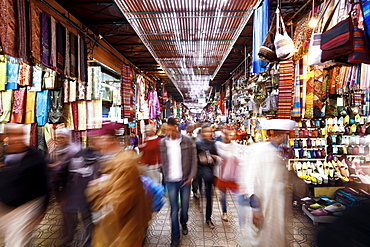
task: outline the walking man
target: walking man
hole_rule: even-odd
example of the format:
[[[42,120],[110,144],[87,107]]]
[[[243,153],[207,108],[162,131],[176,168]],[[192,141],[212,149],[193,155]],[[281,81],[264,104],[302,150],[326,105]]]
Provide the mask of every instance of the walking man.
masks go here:
[[[182,226],[182,233],[187,236],[188,230],[187,226],[190,195],[191,182],[197,171],[197,166],[196,151],[194,142],[190,137],[180,134],[180,130],[176,123],[174,118],[169,118],[168,121],[167,132],[167,136],[161,140],[160,149],[164,179],[166,182],[171,209],[171,247],[180,246],[180,235],[179,218],[178,214],[179,210],[178,196],[180,193],[181,204],[180,223]]]

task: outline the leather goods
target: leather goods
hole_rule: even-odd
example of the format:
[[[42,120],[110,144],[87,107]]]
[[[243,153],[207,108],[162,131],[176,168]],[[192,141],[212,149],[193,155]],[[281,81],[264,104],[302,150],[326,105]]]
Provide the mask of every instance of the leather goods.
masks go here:
[[[275,33],[273,25],[274,21],[274,18],[273,21],[271,23],[270,28],[259,50],[258,55],[261,60],[267,62],[273,62],[277,60],[277,59],[274,42]],[[273,17],[276,18],[276,16]]]
[[[325,62],[337,58],[343,60],[343,57],[352,53],[353,51],[353,33],[354,29],[351,16],[338,23],[333,27],[329,30],[327,30],[328,26],[332,19],[335,11],[338,6],[340,1],[339,0],[328,19],[323,29],[323,32],[321,36],[321,45],[322,53],[321,62]]]

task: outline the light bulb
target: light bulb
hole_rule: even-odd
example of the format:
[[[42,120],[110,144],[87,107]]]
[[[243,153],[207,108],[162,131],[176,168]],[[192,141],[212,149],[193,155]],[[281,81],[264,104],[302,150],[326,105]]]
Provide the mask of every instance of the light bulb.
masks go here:
[[[309,27],[311,28],[315,28],[318,22],[319,21],[315,18],[313,16],[309,22]]]

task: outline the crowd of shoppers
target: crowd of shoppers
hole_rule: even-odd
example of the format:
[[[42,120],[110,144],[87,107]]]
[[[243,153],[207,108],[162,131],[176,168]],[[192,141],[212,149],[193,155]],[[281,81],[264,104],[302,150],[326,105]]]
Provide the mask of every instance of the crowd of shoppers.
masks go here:
[[[142,246],[152,214],[152,198],[143,184],[142,175],[148,177],[156,184],[162,184],[166,186],[171,213],[171,246],[181,246],[181,234],[188,235],[188,213],[192,190],[194,200],[206,200],[205,215],[206,226],[213,230],[215,226],[212,220],[212,203],[213,185],[220,190],[222,210],[221,220],[228,222],[226,192],[230,191],[237,195],[239,203],[238,213],[241,228],[248,236],[245,246],[285,246],[285,221],[287,214],[285,204],[288,197],[281,193],[285,188],[284,168],[279,155],[279,146],[287,141],[287,134],[294,126],[294,122],[286,120],[268,120],[265,130],[271,130],[269,142],[244,146],[235,143],[236,130],[221,126],[216,134],[213,127],[207,123],[180,123],[178,119],[169,118],[156,133],[156,125],[146,125],[142,143],[134,132],[130,132],[128,147],[123,147],[116,137],[116,131],[121,128],[121,124],[111,122],[103,123],[103,128],[88,132],[88,148],[81,149],[71,141],[71,131],[65,128],[56,129],[56,149],[50,157],[44,157],[36,150],[26,145],[24,126],[19,124],[7,124],[2,139],[0,166],[0,234],[5,235],[5,246],[25,246],[30,244],[33,230],[43,217],[49,197],[55,198],[61,209],[63,218],[63,246],[71,246],[79,224],[83,224],[84,230],[81,246],[124,246],[131,247]],[[139,155],[131,147],[141,150]]]

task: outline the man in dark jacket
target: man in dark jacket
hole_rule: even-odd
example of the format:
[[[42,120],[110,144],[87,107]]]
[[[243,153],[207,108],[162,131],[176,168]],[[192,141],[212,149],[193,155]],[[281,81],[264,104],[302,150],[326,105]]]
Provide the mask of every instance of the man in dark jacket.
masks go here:
[[[7,124],[5,127],[5,137],[4,141],[5,147],[4,163],[0,169],[0,234],[5,233],[5,246],[29,246],[32,239],[32,233],[34,228],[41,220],[45,212],[48,192],[48,182],[46,162],[41,154],[24,143],[25,139],[24,126],[19,124]]]
[[[216,228],[211,220],[212,210],[212,197],[213,175],[213,167],[218,160],[220,156],[217,156],[217,151],[215,146],[215,142],[212,139],[213,134],[212,127],[206,124],[201,127],[201,139],[196,142],[196,146],[198,158],[198,181],[200,192],[201,190],[202,181],[204,181],[205,186],[206,198],[207,201],[206,206],[206,223],[210,229]]]
[[[76,232],[76,228],[81,218],[84,228],[84,234],[79,245],[85,247],[91,246],[91,243],[93,228],[92,218],[90,208],[85,195],[85,191],[89,182],[98,177],[99,165],[98,159],[100,156],[99,152],[95,149],[95,136],[89,136],[88,139],[89,143],[89,147],[81,150],[75,154],[75,156],[59,170],[58,175],[64,185],[63,189],[60,193],[62,200],[60,204],[63,215],[63,220],[64,224],[63,231],[63,239],[65,244],[71,244]]]
[[[191,182],[196,173],[197,167],[195,143],[190,137],[180,134],[179,129],[174,118],[169,118],[168,121],[167,132],[167,136],[161,140],[160,149],[164,179],[166,182],[171,209],[171,246],[179,246],[180,242],[179,211],[178,196],[180,193],[181,203],[181,209],[180,222],[182,226],[182,232],[184,235],[188,234],[187,224]]]

